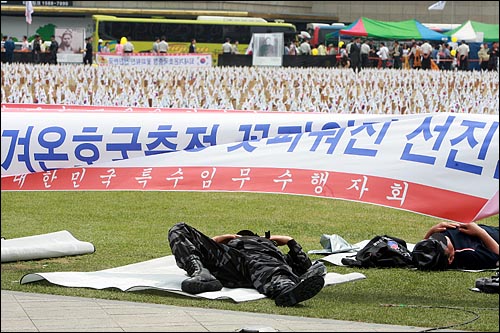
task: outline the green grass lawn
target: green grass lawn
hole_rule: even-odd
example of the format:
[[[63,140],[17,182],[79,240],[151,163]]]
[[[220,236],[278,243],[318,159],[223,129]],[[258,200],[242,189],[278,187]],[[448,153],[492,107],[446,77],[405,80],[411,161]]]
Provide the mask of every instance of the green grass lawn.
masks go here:
[[[329,272],[345,273],[360,272],[366,275],[366,279],[324,288],[317,296],[293,308],[277,308],[270,299],[238,303],[229,301],[198,299],[157,291],[125,292],[118,290],[101,290],[62,287],[43,282],[20,285],[19,281],[26,273],[64,271],[95,271],[148,260],[171,254],[167,239],[168,229],[177,222],[185,222],[211,236],[246,229],[262,234],[269,229],[274,234],[287,234],[296,238],[306,251],[321,248],[319,241],[322,234],[338,234],[352,244],[384,233],[401,238],[410,243],[417,243],[429,228],[440,220],[418,214],[366,204],[337,200],[298,196],[248,193],[150,192],[1,192],[1,236],[9,239],[66,230],[70,231],[77,239],[93,243],[96,248],[95,254],[1,264],[1,289],[55,294],[242,311],[425,327],[439,327],[452,326],[459,330],[499,332],[499,295],[471,292],[477,278],[492,276],[492,272],[471,273],[458,271],[424,272],[406,269],[357,269],[327,264]],[[480,223],[499,226],[498,215],[481,221]],[[380,304],[397,304],[402,306],[385,307]],[[320,255],[312,255],[311,260],[320,259]],[[466,325],[453,326],[471,321]]]

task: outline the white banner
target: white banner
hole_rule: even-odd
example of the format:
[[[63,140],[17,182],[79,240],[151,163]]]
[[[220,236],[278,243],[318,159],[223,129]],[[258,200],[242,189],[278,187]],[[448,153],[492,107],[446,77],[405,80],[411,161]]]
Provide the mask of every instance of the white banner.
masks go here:
[[[393,115],[382,116],[378,115],[345,114],[276,112],[252,112],[209,110],[75,106],[2,104],[2,139],[1,144],[2,176],[22,174],[78,166],[83,166],[182,150],[199,149],[222,144],[262,139],[281,134],[290,134],[332,129],[349,126],[361,125],[366,122],[378,122],[401,118]],[[31,156],[25,157],[25,151],[29,151]],[[416,115],[407,117],[422,117]]]
[[[68,63],[77,63],[82,64],[83,60],[84,54],[80,53],[57,53],[57,61],[59,64]]]
[[[96,56],[96,63],[100,65],[131,65],[135,66],[140,65],[150,65],[173,66],[212,66],[212,54],[165,54],[141,53],[118,55],[111,53],[98,53]]]
[[[15,112],[2,112],[2,119],[7,119],[7,127],[2,123],[2,172],[17,164],[43,170],[2,177],[2,190],[138,190],[259,192],[304,195],[343,199],[381,205],[461,222],[470,222],[498,213],[498,178],[499,174],[498,117],[493,115],[443,113],[382,117],[358,115],[228,112],[157,112],[148,114],[132,112],[122,114],[93,112],[91,117],[80,112],[49,112],[26,114]],[[70,155],[80,160],[69,160]]]

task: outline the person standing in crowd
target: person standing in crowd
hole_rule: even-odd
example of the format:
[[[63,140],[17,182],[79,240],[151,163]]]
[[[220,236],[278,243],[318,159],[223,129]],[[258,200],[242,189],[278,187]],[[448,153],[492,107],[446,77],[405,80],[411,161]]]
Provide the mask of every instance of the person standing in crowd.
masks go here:
[[[421,48],[422,42],[418,42],[414,45],[416,45],[414,58],[413,67],[415,69],[421,69],[422,65],[422,53]]]
[[[41,39],[40,35],[36,34],[35,39],[33,41],[32,51],[33,57],[33,61],[35,64],[39,64],[40,62],[41,44]]]
[[[7,35],[3,35],[5,36],[2,36],[2,45],[1,52],[5,52],[4,46],[6,41],[7,41],[8,36]]]
[[[361,65],[360,67],[361,61],[361,47],[360,38],[356,36],[353,43],[351,43],[349,55],[350,62],[350,66],[353,70],[355,72],[359,72],[361,69]]]
[[[406,44],[403,45],[402,56],[402,65],[403,69],[409,69],[411,68],[409,63],[410,49],[408,45]]]
[[[370,45],[366,42],[368,41],[364,40],[361,45],[360,55],[361,57],[361,68],[368,68],[369,66],[369,61]]]
[[[398,41],[395,41],[393,45],[392,55],[393,61],[393,68],[396,69],[401,69],[402,65],[401,57],[402,55],[402,48],[399,43]]]
[[[98,40],[97,52],[100,52],[98,53],[102,52],[103,42],[103,40],[101,39]]]
[[[101,50],[102,53],[110,53],[109,42],[105,42]]]
[[[350,41],[346,44],[346,50],[348,55],[350,55],[350,49],[354,41],[352,40]]]
[[[327,50],[325,44],[322,42],[320,42],[320,43],[317,49],[318,49],[318,55],[321,56],[326,56],[327,54]]]
[[[130,42],[129,38],[127,38],[127,42],[125,44],[123,48],[124,53],[133,53],[134,51],[134,45]]]
[[[431,59],[432,47],[427,40],[420,47],[420,49],[422,56],[421,68],[425,70],[431,69]]]
[[[337,50],[331,42],[329,45],[328,43],[327,50],[327,55],[335,55],[337,54]]]
[[[438,44],[436,45],[437,51],[435,57],[436,60],[435,61],[438,66],[439,70],[443,69],[443,63],[442,59],[444,58],[444,53],[443,48],[444,50],[444,44]]]
[[[157,52],[158,54],[158,44],[160,43],[160,39],[159,37],[155,37],[155,42],[154,40],[151,52],[156,54]]]
[[[488,53],[489,49],[488,45],[487,43],[483,43],[482,45],[481,43],[480,49],[477,54],[478,54],[480,69],[484,71],[487,70],[488,66],[489,58],[490,57]]]
[[[342,45],[340,45],[340,52],[339,50],[340,55],[340,59],[339,66],[342,68],[348,68],[350,67],[350,63],[349,56],[347,52],[346,45],[346,44],[342,42],[341,41]]]
[[[121,44],[118,40],[117,43],[115,47],[115,51],[116,55],[121,55],[119,56],[123,55],[123,46],[125,45]]]
[[[55,35],[52,35],[51,38],[51,43],[49,48],[50,54],[50,62],[53,64],[57,64],[57,54],[58,52],[59,44],[56,40]]]
[[[283,54],[286,55],[288,55],[290,51],[289,44],[285,43],[284,44],[284,50]]]
[[[380,58],[381,62],[381,68],[385,68],[387,67],[387,63],[389,56],[389,51],[384,42],[381,42],[380,44],[380,48],[377,54]]]
[[[291,41],[289,47],[288,55],[297,55],[298,51],[297,53],[297,47],[294,41]]]
[[[458,69],[457,53],[456,49],[452,49],[450,52],[450,53],[452,57],[451,70],[455,70]]]
[[[311,53],[311,47],[309,43],[309,41],[307,38],[303,40],[303,41],[300,45],[299,51],[300,49],[300,55],[310,55]]]
[[[436,43],[433,47],[433,49],[431,53],[431,58],[433,62],[434,60],[435,65],[439,67],[439,59],[438,54],[441,47],[441,45]],[[432,68],[432,62],[431,64],[431,70]]]
[[[468,58],[470,50],[469,46],[468,46],[464,40],[463,39],[460,45],[457,49],[457,56],[459,64],[458,63],[458,68],[461,70],[468,70]]]
[[[158,45],[158,53],[163,54],[164,54],[168,53],[169,45],[166,41],[166,36],[163,35],[161,38],[161,40]]]
[[[239,49],[239,42],[237,39],[232,46],[232,54],[240,54]]]
[[[193,38],[191,41],[191,43],[189,47],[189,53],[197,53],[196,50],[196,39]]]
[[[488,66],[488,70],[493,71],[497,71],[498,69],[498,55],[499,51],[498,42],[493,42],[492,46],[489,50],[488,53],[490,57],[489,56]]]
[[[93,61],[93,56],[92,39],[93,39],[92,37],[88,37],[87,39],[86,37],[86,42],[85,55],[83,60],[84,64],[92,65]]]
[[[410,68],[414,68],[414,64],[417,50],[417,44],[415,40],[412,40],[410,44],[409,56],[408,61],[409,59],[409,66]]]
[[[222,44],[222,53],[225,54],[231,54],[232,52],[232,46],[230,42],[230,38],[226,38],[225,43]]]
[[[371,58],[371,62],[370,66],[377,69],[379,60],[378,58],[377,51],[378,53],[377,47],[374,42],[373,40],[369,40],[368,45],[369,43],[370,49],[369,54],[369,58]]]
[[[25,36],[24,34],[22,43],[21,47],[21,51],[24,52],[28,52],[30,48],[30,44],[26,35]]]
[[[40,43],[41,53],[45,53],[46,51],[47,46],[44,40],[42,39],[41,38]]]
[[[442,69],[447,70],[451,70],[452,58],[450,47],[451,46],[447,43],[444,43],[442,51],[444,55],[440,60],[440,62],[443,62],[442,68]],[[445,60],[443,61],[441,59]]]
[[[6,41],[5,39],[4,45],[6,60],[7,63],[12,63],[13,61],[15,46],[15,44],[12,38],[12,36],[10,36]]]

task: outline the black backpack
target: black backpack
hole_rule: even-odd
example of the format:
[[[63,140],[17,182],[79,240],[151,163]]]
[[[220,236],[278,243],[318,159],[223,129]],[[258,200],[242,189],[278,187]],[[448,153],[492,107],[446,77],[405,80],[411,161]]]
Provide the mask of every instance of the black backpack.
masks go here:
[[[354,258],[342,258],[341,263],[348,266],[365,268],[380,267],[413,267],[412,260],[412,253],[407,249],[407,245],[405,241],[401,239],[386,235],[373,237],[366,246],[357,252]]]

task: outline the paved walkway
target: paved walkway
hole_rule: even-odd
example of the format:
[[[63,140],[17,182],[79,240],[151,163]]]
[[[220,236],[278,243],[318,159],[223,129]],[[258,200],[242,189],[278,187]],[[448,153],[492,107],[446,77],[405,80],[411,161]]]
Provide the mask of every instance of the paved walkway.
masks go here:
[[[418,332],[426,329],[418,327],[376,324],[278,315],[273,315],[175,306],[86,298],[62,296],[1,290],[1,332],[121,332],[280,332]]]

